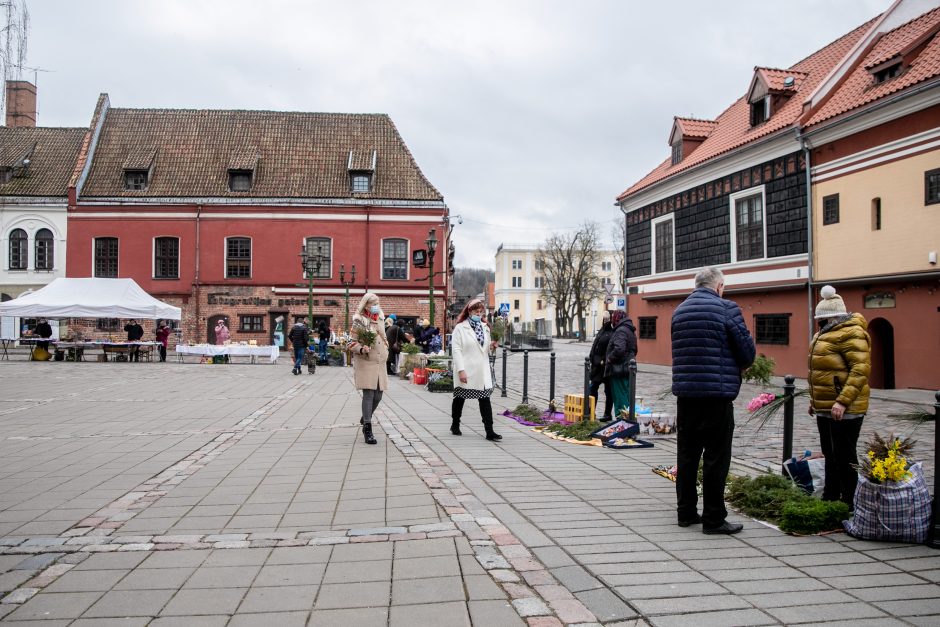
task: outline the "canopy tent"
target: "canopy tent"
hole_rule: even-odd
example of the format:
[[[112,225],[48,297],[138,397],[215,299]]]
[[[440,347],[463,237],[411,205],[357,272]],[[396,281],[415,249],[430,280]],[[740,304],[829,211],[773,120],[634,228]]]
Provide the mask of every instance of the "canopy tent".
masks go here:
[[[12,300],[0,303],[0,316],[67,318],[181,319],[181,309],[158,300],[149,295],[132,279],[100,278],[57,278],[48,285],[34,292],[22,295]]]

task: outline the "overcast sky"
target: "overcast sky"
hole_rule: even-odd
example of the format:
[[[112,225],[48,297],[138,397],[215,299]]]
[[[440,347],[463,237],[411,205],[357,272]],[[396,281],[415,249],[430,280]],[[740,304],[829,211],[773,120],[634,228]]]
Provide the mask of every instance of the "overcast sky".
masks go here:
[[[638,2],[623,0],[498,0],[451,2],[444,0],[279,1],[205,0],[26,0],[31,19],[27,64],[37,68],[40,126],[88,126],[98,94],[106,91],[115,107],[259,109],[390,114],[426,176],[441,191],[452,213],[464,219],[455,231],[458,266],[492,267],[498,243],[540,243],[555,229],[571,229],[587,218],[603,223],[602,233],[609,234],[617,218],[614,197],[669,155],[668,136],[674,115],[713,118],[747,90],[754,65],[786,68],[889,7],[889,0],[789,0],[785,3],[720,0]]]

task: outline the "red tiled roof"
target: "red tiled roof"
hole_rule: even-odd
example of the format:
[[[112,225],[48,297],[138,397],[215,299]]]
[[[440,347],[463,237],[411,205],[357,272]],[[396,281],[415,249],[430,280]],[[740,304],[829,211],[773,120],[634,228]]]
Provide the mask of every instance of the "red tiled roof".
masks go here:
[[[355,193],[356,198],[441,201],[443,197],[423,175],[388,114],[349,114],[258,111],[137,109],[110,108],[107,112],[88,175],[80,192],[82,197],[246,197],[246,193],[229,191],[228,169],[254,169],[250,197],[289,198],[351,198],[348,165],[350,151],[365,155],[377,151],[377,163],[370,193]],[[122,170],[128,159],[155,149],[151,179],[145,191],[123,190]]]
[[[683,137],[690,138],[707,138],[718,124],[713,120],[706,120],[691,118],[675,117],[675,121],[679,126]]]
[[[768,121],[755,127],[751,127],[749,106],[745,97],[741,97],[716,118],[717,125],[705,141],[677,165],[672,165],[669,157],[655,169],[620,194],[617,199],[621,200],[656,183],[701,164],[717,156],[792,126],[798,119],[802,111],[802,99],[798,95],[810,93],[868,30],[877,18],[874,18],[792,66],[789,71],[805,75],[802,81],[798,80],[794,90],[796,95],[788,100],[779,110],[774,112]]]
[[[799,89],[800,84],[808,75],[804,72],[797,71],[790,69],[784,69],[757,67],[754,71],[761,76],[770,91],[795,91]],[[789,87],[785,85],[785,80],[790,77],[794,78],[794,84]]]
[[[30,163],[24,174],[13,177],[9,182],[0,185],[0,196],[67,196],[68,182],[74,168],[86,129],[79,128],[13,127],[0,127],[0,167],[10,167],[18,164],[20,159],[36,144],[29,157]]]
[[[810,118],[804,125],[809,127],[915,85],[940,76],[940,35],[935,31],[940,23],[940,8],[936,8],[883,35],[864,58],[836,89],[832,95]],[[900,75],[881,84],[875,84],[875,80],[869,70],[907,51],[909,47],[923,37],[931,35],[931,31],[935,32],[920,53]]]

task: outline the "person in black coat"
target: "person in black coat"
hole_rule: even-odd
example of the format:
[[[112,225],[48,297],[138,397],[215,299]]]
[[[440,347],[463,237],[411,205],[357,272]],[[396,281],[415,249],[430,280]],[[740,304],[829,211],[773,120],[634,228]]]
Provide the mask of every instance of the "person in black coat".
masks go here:
[[[388,317],[393,320],[386,330],[386,338],[388,342],[389,352],[386,364],[387,374],[392,375],[397,374],[397,367],[398,357],[401,351],[401,347],[404,340],[404,333],[400,325],[397,324],[397,319],[392,317],[393,315]]]
[[[132,319],[124,328],[127,333],[127,342],[138,342],[143,338],[144,332],[142,326],[138,324],[136,320]],[[135,344],[129,347],[129,361],[139,362],[139,346]]]
[[[304,316],[296,316],[295,323],[288,334],[288,338],[291,342],[293,348],[294,366],[292,370],[292,374],[297,375],[301,374],[301,370],[305,354],[307,350],[310,338],[310,331],[306,324]]]
[[[742,371],[751,365],[755,357],[755,347],[738,304],[723,298],[724,280],[722,271],[706,266],[695,275],[695,289],[674,311],[671,323],[672,360],[672,392],[677,398],[677,515],[680,528],[700,523],[705,534],[732,534],[741,531],[742,524],[728,522],[724,498],[724,491],[731,460],[734,427],[733,402],[740,390]],[[700,460],[703,461],[703,509],[699,516],[696,480]]]
[[[614,413],[619,416],[622,410],[629,409],[630,398],[629,379],[629,361],[636,358],[637,350],[637,339],[634,325],[625,312],[617,310],[611,314],[611,323],[613,329],[606,353],[605,376],[609,379],[613,394],[614,404]]]
[[[44,339],[41,341],[37,341],[37,346],[48,352],[50,344],[48,340],[52,335],[52,330],[51,326],[45,318],[40,318],[36,326],[34,331],[36,335]]]
[[[590,393],[595,401],[595,407],[598,408],[598,398],[600,386],[603,382],[605,388],[605,407],[602,422],[612,421],[612,397],[610,380],[605,377],[606,354],[609,342],[613,331],[610,320],[610,311],[604,311],[602,327],[595,337],[589,356],[590,360]]]

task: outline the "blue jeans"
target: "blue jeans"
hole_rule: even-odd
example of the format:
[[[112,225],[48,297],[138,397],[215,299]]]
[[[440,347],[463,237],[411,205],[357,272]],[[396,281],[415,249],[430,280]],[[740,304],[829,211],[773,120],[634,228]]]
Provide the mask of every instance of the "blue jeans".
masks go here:
[[[294,358],[294,367],[297,369],[301,369],[303,364],[304,354],[306,350],[306,347],[301,345],[299,346],[295,345],[293,348]]]
[[[321,360],[323,361],[327,360],[328,356],[327,350],[328,340],[326,339],[319,339],[319,355]]]

